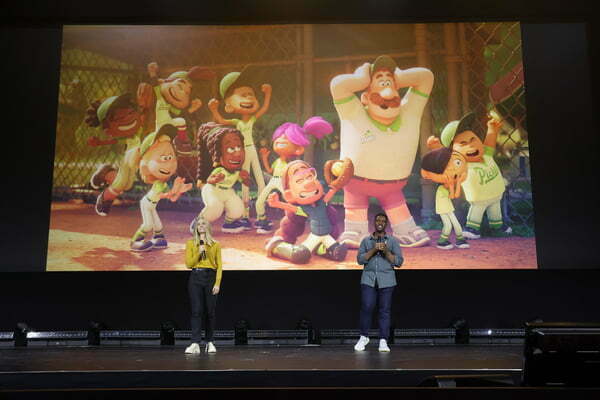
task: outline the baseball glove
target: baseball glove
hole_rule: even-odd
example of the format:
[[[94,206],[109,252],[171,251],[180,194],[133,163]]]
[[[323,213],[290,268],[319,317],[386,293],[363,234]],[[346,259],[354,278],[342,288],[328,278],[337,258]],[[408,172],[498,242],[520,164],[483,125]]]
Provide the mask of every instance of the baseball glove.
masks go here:
[[[325,163],[324,167],[324,171],[325,179],[327,183],[330,187],[338,190],[344,187],[354,175],[354,166],[350,158],[346,158],[343,160],[329,160]],[[332,169],[333,165],[337,162],[342,162],[341,172],[337,177],[333,174]]]

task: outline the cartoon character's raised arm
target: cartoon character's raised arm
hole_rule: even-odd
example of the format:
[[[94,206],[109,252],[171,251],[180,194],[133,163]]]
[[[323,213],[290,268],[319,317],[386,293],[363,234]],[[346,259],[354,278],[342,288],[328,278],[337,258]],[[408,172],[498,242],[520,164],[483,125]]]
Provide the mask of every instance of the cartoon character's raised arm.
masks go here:
[[[277,208],[294,213],[296,213],[298,208],[298,207],[288,203],[280,201],[279,198],[279,194],[275,192],[268,195],[267,202],[270,207]]]
[[[422,93],[427,95],[431,92],[434,82],[434,75],[430,70],[420,67],[416,67],[403,70],[397,67],[394,72],[394,77],[397,88],[412,87]]]
[[[370,63],[365,63],[360,66],[351,74],[345,74],[339,75],[332,79],[330,86],[330,90],[334,101],[344,99],[350,97],[355,93],[367,89],[371,81],[370,71],[371,65]]]
[[[261,90],[264,94],[264,99],[262,107],[259,109],[255,115],[255,117],[257,120],[269,110],[272,92],[272,86],[266,83],[261,85]]]
[[[486,136],[484,140],[484,145],[490,147],[495,148],[497,141],[497,136],[500,131],[503,124],[501,120],[491,116],[487,122],[487,131]]]

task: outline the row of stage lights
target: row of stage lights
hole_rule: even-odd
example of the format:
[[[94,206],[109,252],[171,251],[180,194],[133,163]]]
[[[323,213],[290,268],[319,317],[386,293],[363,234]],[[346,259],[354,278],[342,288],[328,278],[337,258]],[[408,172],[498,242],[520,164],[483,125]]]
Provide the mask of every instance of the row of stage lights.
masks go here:
[[[30,340],[63,341],[71,341],[76,340],[92,346],[98,346],[104,341],[124,341],[134,339],[160,341],[160,345],[175,345],[178,339],[184,340],[190,337],[190,331],[179,330],[174,322],[170,321],[161,322],[159,331],[109,330],[103,322],[91,321],[86,331],[68,331],[54,332],[36,331],[23,322],[17,324],[13,332],[0,332],[0,340],[5,341],[13,340],[16,347],[27,346]],[[250,343],[289,343],[314,345],[350,342],[358,337],[359,333],[356,329],[315,329],[309,319],[301,319],[294,330],[252,330],[248,321],[243,319],[236,322],[233,330],[215,331],[216,340],[224,340],[237,345],[246,345]],[[496,343],[500,340],[506,343],[520,342],[524,337],[524,329],[470,329],[467,319],[457,318],[445,329],[399,329],[391,328],[389,343],[420,344],[442,344]],[[377,331],[373,330],[372,334],[376,337]]]

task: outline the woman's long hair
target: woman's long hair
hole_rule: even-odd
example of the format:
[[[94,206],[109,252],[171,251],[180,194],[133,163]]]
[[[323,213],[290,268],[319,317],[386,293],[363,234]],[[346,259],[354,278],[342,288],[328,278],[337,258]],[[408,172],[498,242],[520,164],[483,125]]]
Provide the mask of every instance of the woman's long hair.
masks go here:
[[[194,219],[193,227],[193,234],[196,247],[200,245],[200,236],[197,229],[198,225],[201,224],[205,227],[205,232],[206,244],[212,246],[216,242],[212,235],[212,231],[210,223],[208,223],[201,213]]]

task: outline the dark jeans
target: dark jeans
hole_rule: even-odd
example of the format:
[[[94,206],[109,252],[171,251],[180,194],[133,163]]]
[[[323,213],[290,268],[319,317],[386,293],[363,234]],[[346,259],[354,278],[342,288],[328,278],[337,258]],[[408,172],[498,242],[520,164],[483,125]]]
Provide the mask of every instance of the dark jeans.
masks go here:
[[[383,339],[389,339],[390,330],[391,310],[392,297],[394,286],[385,288],[380,288],[372,287],[361,283],[361,300],[360,323],[360,335],[368,337],[368,332],[371,326],[372,316],[377,300],[379,304],[378,314],[379,320],[379,336]]]
[[[192,313],[191,318],[191,328],[192,332],[191,343],[201,343],[201,329],[203,322],[205,327],[205,337],[207,342],[213,341],[213,336],[216,320],[215,316],[217,296],[212,294],[212,290],[214,286],[216,277],[216,271],[208,268],[198,268],[191,271],[188,282],[188,292],[190,297],[191,309]]]

